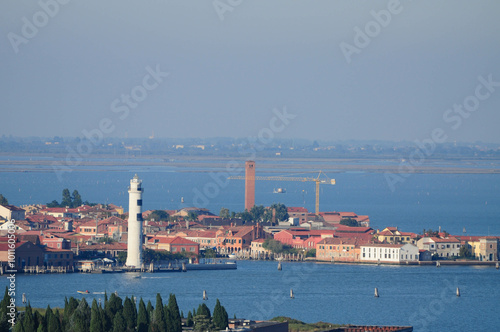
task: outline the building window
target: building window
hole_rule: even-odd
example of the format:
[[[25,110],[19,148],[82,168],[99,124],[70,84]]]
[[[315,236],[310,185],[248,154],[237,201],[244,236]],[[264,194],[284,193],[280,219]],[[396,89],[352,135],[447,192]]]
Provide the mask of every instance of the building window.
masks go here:
[[[142,199],[138,199],[137,202],[137,206],[142,206]]]
[[[193,252],[195,251],[195,248],[194,247],[190,247],[190,251]]]
[[[137,213],[137,217],[136,215],[137,221],[142,221],[142,213]]]

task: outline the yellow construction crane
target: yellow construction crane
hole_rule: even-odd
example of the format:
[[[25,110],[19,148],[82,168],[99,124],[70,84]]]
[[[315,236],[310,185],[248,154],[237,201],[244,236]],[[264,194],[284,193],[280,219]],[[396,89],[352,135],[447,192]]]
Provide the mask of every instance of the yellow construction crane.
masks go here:
[[[282,181],[296,181],[303,182],[312,181],[316,183],[316,193],[315,214],[318,215],[319,213],[319,198],[320,194],[319,187],[320,184],[328,184],[335,185],[335,179],[331,179],[324,173],[321,170],[316,178],[312,177],[293,177],[271,176],[254,176],[254,180]],[[227,179],[244,180],[247,178],[244,176],[232,176]],[[323,178],[320,176],[323,175]]]

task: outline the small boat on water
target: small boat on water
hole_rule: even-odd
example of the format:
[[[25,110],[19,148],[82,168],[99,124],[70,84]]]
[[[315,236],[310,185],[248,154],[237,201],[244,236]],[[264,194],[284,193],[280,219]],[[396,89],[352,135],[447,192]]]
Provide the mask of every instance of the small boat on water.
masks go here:
[[[234,254],[229,254],[228,257],[230,259],[235,259],[238,257]]]
[[[89,294],[90,292],[88,290],[82,291],[78,290],[77,293],[82,294]]]
[[[276,187],[273,191],[273,193],[278,194],[286,193],[286,189],[284,188],[277,188],[276,190]]]

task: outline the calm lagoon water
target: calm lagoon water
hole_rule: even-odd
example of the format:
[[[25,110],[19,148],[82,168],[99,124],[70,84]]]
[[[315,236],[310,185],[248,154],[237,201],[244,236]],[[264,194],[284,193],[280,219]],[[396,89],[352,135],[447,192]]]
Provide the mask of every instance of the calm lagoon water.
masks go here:
[[[156,293],[160,293],[164,299],[171,293],[175,293],[181,310],[186,312],[202,303],[202,292],[206,289],[209,299],[206,304],[212,309],[217,297],[226,308],[229,314],[252,319],[268,319],[279,315],[290,316],[307,322],[326,321],[333,323],[368,324],[413,325],[416,331],[495,331],[500,323],[498,312],[500,271],[492,267],[440,267],[355,265],[300,263],[284,263],[282,271],[278,271],[276,262],[254,261],[238,261],[238,269],[230,271],[189,271],[185,273],[170,273],[142,274],[142,278],[136,278],[137,274],[110,274],[96,275],[80,274],[25,276],[20,274],[17,280],[18,302],[23,291],[34,307],[63,306],[65,296],[84,297],[90,302],[94,298],[103,300],[103,292],[117,292],[123,298],[133,295],[154,302]],[[75,291],[89,289],[92,294],[80,295]],[[379,288],[380,298],[374,298],[374,287]],[[6,277],[1,277],[0,284],[2,288],[7,284]],[[294,291],[295,299],[289,299],[290,288]],[[461,298],[454,295],[458,286],[461,292]]]
[[[268,319],[281,314],[309,322],[324,321],[336,323],[414,325],[417,331],[491,331],[500,326],[500,316],[498,312],[500,271],[493,268],[386,266],[288,263],[280,273],[273,262],[239,261],[237,271],[190,271],[186,273],[144,274],[142,279],[129,274],[88,275],[84,274],[17,276],[18,302],[23,291],[35,307],[62,306],[65,296],[82,297],[75,291],[87,289],[101,294],[86,295],[87,299],[103,298],[102,291],[117,292],[123,297],[132,295],[153,301],[157,292],[165,297],[174,292],[184,313],[200,304],[204,288],[209,294],[208,306],[213,308],[218,297],[230,314],[253,319]],[[405,231],[421,232],[423,228],[441,228],[455,234],[462,234],[464,227],[469,235],[500,235],[500,176],[480,174],[412,174],[392,192],[382,173],[345,172],[329,174],[337,180],[336,186],[321,185],[321,211],[350,211],[370,216],[372,228],[381,229],[387,226],[396,226]],[[129,181],[136,172],[143,179],[144,209],[174,209],[195,205],[208,208],[217,214],[222,206],[236,212],[243,210],[244,181],[227,181],[220,171],[145,166],[135,167],[115,166],[111,172],[109,168],[90,171],[74,170],[59,180],[54,172],[38,168],[35,172],[16,172],[13,168],[0,171],[0,191],[12,204],[43,203],[61,199],[62,188],[78,189],[84,200],[122,205],[127,209]],[[314,211],[314,183],[258,181],[256,185],[256,203],[264,205],[280,202],[290,206],[302,206]],[[311,176],[311,174],[290,174],[293,165],[283,164],[284,176]],[[286,187],[287,194],[273,194],[273,188]],[[380,298],[373,297],[375,286],[379,288]],[[294,300],[288,299],[291,287],[296,295]],[[0,284],[2,288],[7,284],[6,277],[1,277]],[[460,287],[462,296],[455,297],[456,287]],[[263,166],[260,175],[270,175]]]
[[[321,185],[320,211],[352,211],[361,215],[370,215],[371,227],[382,229],[387,226],[397,226],[404,231],[421,232],[423,228],[436,230],[440,226],[451,234],[462,234],[464,227],[467,235],[500,235],[500,174],[412,174],[402,183],[398,183],[392,192],[383,173],[343,172],[328,175],[336,180],[336,185]],[[77,169],[64,175],[62,181],[51,171],[22,172],[0,171],[0,193],[7,197],[11,204],[45,203],[60,199],[63,188],[77,189],[84,199],[93,202],[113,203],[128,208],[128,185],[135,172],[143,179],[144,196],[143,201],[144,209],[177,209],[190,206],[205,207],[217,214],[222,206],[237,212],[244,210],[244,180],[226,180],[227,174],[216,169],[202,170],[181,168],[141,166],[136,168],[117,166],[114,171],[105,170],[83,171]],[[256,204],[269,205],[277,201],[289,206],[304,206],[310,211],[314,211],[315,195],[313,182],[296,182],[256,181]],[[290,173],[291,165],[283,164],[283,176],[315,176],[311,173]],[[285,194],[273,194],[273,190],[280,187],[287,189]],[[270,175],[263,166],[260,175]]]

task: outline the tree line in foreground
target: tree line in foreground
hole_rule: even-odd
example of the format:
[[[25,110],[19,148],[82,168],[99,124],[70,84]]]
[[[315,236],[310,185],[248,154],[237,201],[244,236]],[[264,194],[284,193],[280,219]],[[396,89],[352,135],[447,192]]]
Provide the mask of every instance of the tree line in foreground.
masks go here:
[[[186,327],[192,327],[194,331],[211,331],[224,330],[228,325],[228,314],[217,298],[215,307],[212,314],[207,306],[203,303],[196,309],[189,311],[185,319],[179,309],[175,295],[170,293],[168,304],[164,305],[161,295],[157,294],[155,307],[149,300],[146,305],[141,297],[137,309],[135,297],[122,299],[113,293],[109,297],[105,292],[103,305],[95,300],[89,305],[84,297],[80,300],[71,297],[65,300],[64,310],[52,310],[49,305],[45,310],[32,309],[29,302],[24,311],[17,314],[13,331],[18,332],[63,332],[67,331],[82,332],[130,332],[134,331],[143,332],[182,332],[183,319]],[[10,298],[7,287],[4,297],[0,304],[0,331],[8,331],[11,326],[7,314],[9,309],[7,307],[10,302]]]

